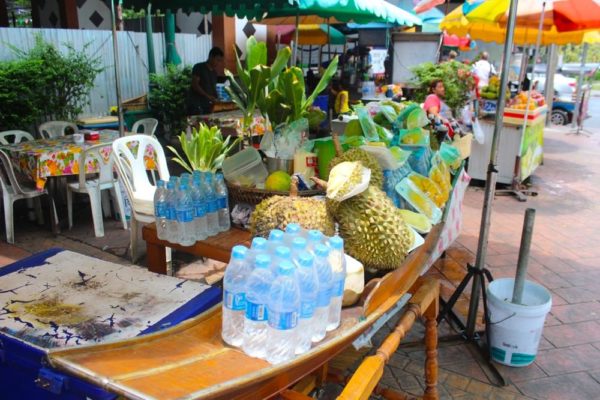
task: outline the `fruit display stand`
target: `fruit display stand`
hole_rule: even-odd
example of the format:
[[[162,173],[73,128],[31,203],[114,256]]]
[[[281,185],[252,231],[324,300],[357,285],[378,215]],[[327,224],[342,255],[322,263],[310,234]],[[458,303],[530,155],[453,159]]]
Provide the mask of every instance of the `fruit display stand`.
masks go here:
[[[497,182],[504,184],[511,184],[522,181],[528,178],[542,162],[543,154],[543,140],[544,124],[547,111],[546,105],[527,111],[527,122],[523,128],[526,110],[506,108],[504,113],[502,133],[499,145],[498,160],[498,171]],[[473,141],[468,170],[470,176],[475,179],[485,180],[488,166],[494,127],[494,121],[490,119],[481,119],[480,124],[484,134],[484,144]]]

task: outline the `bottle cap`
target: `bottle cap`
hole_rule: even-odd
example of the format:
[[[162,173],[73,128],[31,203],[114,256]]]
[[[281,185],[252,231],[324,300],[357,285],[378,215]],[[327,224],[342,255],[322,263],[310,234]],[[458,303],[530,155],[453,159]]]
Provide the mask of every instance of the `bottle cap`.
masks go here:
[[[284,232],[280,230],[276,229],[275,229],[271,231],[269,235],[269,240],[272,241],[282,241]]]
[[[291,262],[286,260],[281,262],[278,267],[278,274],[288,276],[293,274],[294,270],[294,266]]]
[[[305,249],[307,244],[307,240],[301,237],[295,237],[292,242],[292,246],[293,250],[297,251],[301,251]]]
[[[285,232],[288,233],[292,234],[296,234],[301,231],[299,230],[301,229],[299,224],[295,223],[289,223],[286,227]]]
[[[310,230],[308,233],[308,237],[310,242],[320,241],[322,235],[320,231],[316,230]]]
[[[252,243],[251,248],[257,250],[266,250],[267,242],[267,240],[261,237],[255,237],[252,241]]]
[[[165,186],[165,182],[162,180],[158,180],[156,184],[158,188],[159,187],[161,188]]]
[[[175,188],[175,182],[171,181],[170,180],[167,184],[167,189],[171,190]]]
[[[243,260],[245,257],[247,250],[248,249],[244,246],[241,245],[237,245],[233,247],[232,252],[232,257],[235,259],[239,260]]]
[[[188,184],[187,180],[183,180],[181,181],[179,186],[180,190],[187,190],[188,188]]]
[[[266,254],[260,254],[256,257],[255,262],[255,267],[258,268],[269,268],[271,260],[270,256]]]
[[[341,237],[337,236],[334,236],[330,238],[329,241],[330,246],[334,249],[339,250],[343,249],[344,243],[343,239]]]
[[[315,246],[315,252],[317,256],[324,257],[328,256],[329,252],[329,248],[326,246],[322,244],[319,244]]]
[[[287,259],[289,258],[291,253],[289,248],[284,246],[278,246],[275,250],[275,252],[276,256],[280,258]]]
[[[313,257],[310,253],[306,252],[302,252],[299,256],[298,260],[301,267],[312,267],[313,261]]]

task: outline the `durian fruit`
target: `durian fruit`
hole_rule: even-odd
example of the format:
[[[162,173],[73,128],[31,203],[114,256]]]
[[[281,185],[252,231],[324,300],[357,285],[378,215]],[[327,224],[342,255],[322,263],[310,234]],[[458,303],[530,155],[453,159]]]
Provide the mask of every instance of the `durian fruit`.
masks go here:
[[[359,148],[354,148],[342,153],[342,151],[338,136],[334,134],[333,139],[335,145],[337,156],[331,160],[330,165],[329,163],[330,171],[335,166],[343,162],[354,162],[358,161],[362,163],[363,166],[371,170],[371,184],[383,189],[383,172],[377,160],[366,151]]]
[[[305,229],[309,230],[314,229],[319,230],[324,234],[332,237],[335,233],[335,223],[333,218],[327,209],[325,201],[312,198],[297,196],[297,178],[293,177],[292,189],[289,196],[273,196],[266,199],[257,205],[250,219],[250,230],[253,236],[268,237],[271,230],[276,229],[284,230],[288,223],[295,222]]]
[[[374,185],[370,185],[367,190],[356,196],[341,202],[335,210],[335,217],[339,224],[339,233],[345,242],[345,250],[348,254],[361,262],[367,268],[382,270],[395,269],[401,265],[413,243],[414,237],[404,221],[401,214],[384,192]]]

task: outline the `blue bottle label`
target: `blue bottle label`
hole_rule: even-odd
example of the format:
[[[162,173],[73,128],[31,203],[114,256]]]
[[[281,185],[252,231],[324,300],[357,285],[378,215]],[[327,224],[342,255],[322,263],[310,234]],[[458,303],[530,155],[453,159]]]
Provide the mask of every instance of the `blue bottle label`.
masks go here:
[[[314,315],[314,311],[316,306],[316,300],[310,300],[306,301],[302,301],[301,303],[300,314],[300,318],[302,319],[306,319],[310,318]]]
[[[258,304],[247,300],[246,311],[246,318],[250,320],[260,322],[268,320],[266,304]]]
[[[329,305],[331,296],[331,288],[329,287],[318,291],[317,302],[317,307],[321,308],[322,307],[326,307]]]
[[[226,196],[224,196],[219,198],[219,209],[229,208],[228,207],[228,200]]]
[[[333,283],[332,296],[333,297],[338,297],[343,295],[344,287],[345,280],[343,279],[339,280],[338,280]]]
[[[216,199],[212,199],[207,202],[208,209],[207,212],[209,213],[213,213],[218,211],[218,199],[214,198]]]
[[[298,313],[295,311],[287,312],[283,312],[269,311],[268,316],[269,326],[275,329],[280,330],[287,330],[292,329],[296,327],[298,322]]]
[[[167,211],[166,216],[168,220],[175,220],[177,219],[177,215],[176,210],[174,207],[167,207]]]
[[[201,201],[199,201],[194,203],[195,209],[195,217],[204,217],[206,214],[207,208],[205,203]]]
[[[180,222],[187,223],[192,221],[194,216],[194,209],[190,207],[191,208],[179,209],[177,211],[177,221]]]
[[[162,202],[159,202],[155,204],[155,217],[160,218],[166,218],[167,216],[167,208],[166,203]]]
[[[225,307],[231,310],[236,311],[242,311],[246,309],[246,300],[245,293],[235,293],[230,291],[224,290],[224,301]]]

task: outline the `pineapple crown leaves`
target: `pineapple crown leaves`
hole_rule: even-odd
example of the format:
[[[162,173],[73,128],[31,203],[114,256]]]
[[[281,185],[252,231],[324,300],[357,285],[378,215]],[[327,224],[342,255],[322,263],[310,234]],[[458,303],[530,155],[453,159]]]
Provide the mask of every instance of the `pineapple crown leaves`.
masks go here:
[[[209,128],[206,124],[201,123],[198,129],[193,128],[190,139],[184,131],[180,134],[179,139],[184,156],[180,155],[178,151],[171,146],[168,146],[169,150],[176,156],[171,159],[180,165],[189,172],[196,170],[205,171],[217,171],[221,166],[223,161],[227,155],[241,140],[241,138],[237,138],[232,141],[230,135],[224,139],[219,128],[213,126]]]

